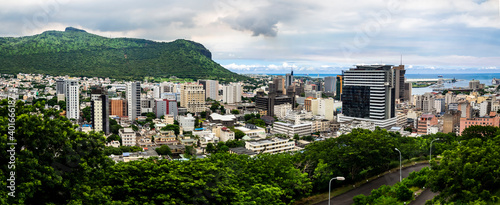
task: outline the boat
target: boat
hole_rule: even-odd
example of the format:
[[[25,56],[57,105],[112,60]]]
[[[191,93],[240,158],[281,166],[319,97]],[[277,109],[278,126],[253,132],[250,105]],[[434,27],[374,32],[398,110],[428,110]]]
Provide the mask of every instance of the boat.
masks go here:
[[[438,75],[438,78],[443,78],[443,76],[442,75]]]

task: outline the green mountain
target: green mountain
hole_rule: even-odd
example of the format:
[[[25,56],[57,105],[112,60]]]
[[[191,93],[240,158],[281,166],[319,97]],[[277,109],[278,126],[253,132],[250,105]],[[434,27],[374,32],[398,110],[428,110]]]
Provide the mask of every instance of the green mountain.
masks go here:
[[[211,59],[211,53],[201,44],[186,40],[178,40],[166,43],[141,39],[125,38],[108,38],[88,33],[86,31],[69,27],[64,31],[47,31],[37,35],[21,37],[8,37],[0,38],[0,73],[14,74],[19,73],[39,73],[53,75],[62,75],[96,77],[107,77],[121,79],[142,79],[147,76],[156,77],[165,77],[176,76],[181,78],[204,79],[217,79],[225,81],[242,80],[247,78],[226,69]]]

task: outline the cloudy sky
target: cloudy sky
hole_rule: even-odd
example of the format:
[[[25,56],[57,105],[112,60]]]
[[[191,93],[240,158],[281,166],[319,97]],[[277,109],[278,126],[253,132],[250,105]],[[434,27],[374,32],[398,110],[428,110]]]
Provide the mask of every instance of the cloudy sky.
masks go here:
[[[241,73],[284,73],[293,68],[296,73],[337,73],[356,64],[400,64],[401,54],[409,73],[478,73],[500,73],[500,0],[365,0],[343,1],[339,0],[319,1],[293,0],[157,0],[146,1],[126,0],[117,1],[102,0],[19,0],[2,2],[0,9],[0,36],[21,36],[38,34],[47,30],[62,30],[70,26],[108,37],[125,37],[142,38],[159,41],[170,41],[181,38],[203,43],[213,54],[213,59],[230,70]]]

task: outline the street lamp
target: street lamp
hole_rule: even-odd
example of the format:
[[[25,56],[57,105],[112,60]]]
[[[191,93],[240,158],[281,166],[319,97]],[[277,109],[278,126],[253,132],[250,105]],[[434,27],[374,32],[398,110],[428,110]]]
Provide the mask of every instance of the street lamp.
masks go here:
[[[400,182],[402,182],[402,176],[401,172],[402,166],[401,154],[400,150],[397,149],[399,148],[395,148],[395,150],[399,152],[400,156]]]
[[[435,138],[437,139],[432,140],[430,144],[430,154],[429,165],[429,167],[431,162],[432,148],[432,143],[437,140],[440,140],[440,138]]]
[[[343,177],[338,176],[340,177],[335,177],[330,180],[329,183],[329,197],[328,204],[330,205],[330,200],[331,200],[330,196],[331,188],[331,184],[332,180],[336,179],[337,180],[342,181],[346,179]]]

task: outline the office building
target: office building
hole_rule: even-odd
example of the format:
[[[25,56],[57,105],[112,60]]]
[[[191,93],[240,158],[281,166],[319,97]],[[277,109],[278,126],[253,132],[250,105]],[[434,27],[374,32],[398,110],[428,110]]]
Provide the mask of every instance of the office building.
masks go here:
[[[474,80],[474,79],[470,81],[469,84],[469,88],[473,90],[476,90],[480,88],[480,81],[478,80]]]
[[[73,119],[78,120],[79,118],[80,111],[79,94],[79,84],[77,80],[66,80],[65,82],[65,86],[66,110],[66,115],[68,119]]]
[[[336,77],[330,76],[324,78],[324,92],[327,93],[335,93],[336,91]]]
[[[339,121],[343,122],[355,120],[360,120],[372,122],[377,126],[384,128],[394,126],[396,123],[395,100],[395,78],[394,69],[389,65],[374,65],[370,66],[358,66],[343,72],[343,84],[341,97],[342,101],[342,110],[343,116],[339,116]]]
[[[341,95],[343,90],[343,77],[342,75],[338,75],[337,74],[335,83],[336,85],[335,96],[337,96],[336,100],[337,99],[341,99]]]
[[[395,83],[394,87],[395,91],[395,99],[399,99],[401,101],[405,101],[405,66],[403,65],[398,65],[400,66],[395,66],[393,67],[395,75]]]
[[[223,96],[222,101],[225,103],[232,104],[241,102],[241,97],[242,91],[241,84],[237,83],[232,83],[229,85],[223,86]]]
[[[204,90],[202,85],[198,84],[190,83],[186,83],[181,85],[181,101],[180,103],[181,107],[187,108],[187,111],[193,113],[201,112],[205,111],[205,90]]]
[[[92,126],[94,130],[94,131],[98,132],[103,131],[107,136],[110,132],[109,123],[109,100],[107,95],[103,94],[99,95],[101,96],[95,98],[91,101],[92,119]]]
[[[287,88],[291,86],[294,81],[293,73],[293,69],[291,72],[292,73],[287,73],[285,77],[285,88]]]
[[[207,99],[209,98],[213,100],[217,100],[219,99],[218,94],[219,89],[219,85],[218,81],[212,80],[200,80],[199,83],[200,84],[202,85],[204,90],[205,90],[205,99]]]
[[[65,94],[65,88],[66,88],[65,84],[65,80],[61,78],[61,79],[56,80],[56,93],[57,95],[61,94]]]
[[[138,118],[137,117],[141,115],[141,96],[140,98],[141,93],[141,89],[140,82],[132,82],[127,84],[127,96],[128,106],[127,104],[128,111],[128,115],[129,119],[132,123],[134,121]]]

